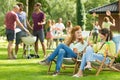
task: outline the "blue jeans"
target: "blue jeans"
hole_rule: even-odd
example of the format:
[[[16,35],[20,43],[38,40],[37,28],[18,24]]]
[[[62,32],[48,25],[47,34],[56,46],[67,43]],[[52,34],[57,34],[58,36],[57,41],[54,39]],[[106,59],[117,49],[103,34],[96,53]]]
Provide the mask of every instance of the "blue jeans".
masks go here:
[[[94,53],[94,51],[92,47],[90,46],[89,45],[86,49],[86,53],[83,54],[82,59],[80,66],[80,70],[84,70],[84,66],[85,67],[87,62],[90,61],[88,62],[97,60],[101,61],[105,58],[104,57],[103,55],[98,53]],[[107,65],[110,61],[109,57],[108,59],[107,57],[105,62]]]
[[[52,54],[47,58],[48,63],[49,62],[53,60],[53,58],[54,60],[57,55],[56,69],[56,71],[60,71],[60,70],[62,63],[64,57],[69,58],[77,58],[77,56],[67,45],[63,44],[59,44]]]
[[[120,38],[120,35],[116,35],[118,36],[114,36],[112,40],[115,42],[116,47],[116,51],[117,53],[120,45],[120,40],[119,42]]]

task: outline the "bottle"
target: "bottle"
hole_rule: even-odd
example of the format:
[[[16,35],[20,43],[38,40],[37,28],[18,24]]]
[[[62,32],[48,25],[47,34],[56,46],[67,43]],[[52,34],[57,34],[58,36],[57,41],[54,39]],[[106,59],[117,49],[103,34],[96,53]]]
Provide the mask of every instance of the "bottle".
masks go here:
[[[104,43],[106,44],[106,48],[104,54],[105,57],[108,53],[109,47],[109,45],[111,43],[108,42]]]

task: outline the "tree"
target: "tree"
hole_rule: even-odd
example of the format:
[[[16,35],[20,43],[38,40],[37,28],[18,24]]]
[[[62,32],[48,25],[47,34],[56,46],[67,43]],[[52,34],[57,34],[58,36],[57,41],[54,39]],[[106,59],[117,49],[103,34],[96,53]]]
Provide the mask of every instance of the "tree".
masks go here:
[[[1,0],[0,3],[0,12],[1,10],[0,15],[0,36],[6,35],[5,34],[5,29],[4,22],[5,14],[12,9],[13,6],[16,2],[16,0]]]
[[[80,25],[82,27],[84,23],[83,20],[83,5],[81,0],[77,0],[76,5],[76,7],[77,11],[76,9],[77,13],[76,11],[77,17],[77,25]]]
[[[46,11],[47,17],[47,19],[53,19],[57,21],[58,19],[58,18],[62,17],[63,19],[63,23],[66,23],[68,21],[66,20],[71,20],[73,24],[76,24],[76,17],[75,19],[76,13],[76,8],[75,1],[73,0],[66,0],[68,1],[64,0],[50,0],[52,1],[48,0],[47,1],[48,5],[46,9],[47,13]]]

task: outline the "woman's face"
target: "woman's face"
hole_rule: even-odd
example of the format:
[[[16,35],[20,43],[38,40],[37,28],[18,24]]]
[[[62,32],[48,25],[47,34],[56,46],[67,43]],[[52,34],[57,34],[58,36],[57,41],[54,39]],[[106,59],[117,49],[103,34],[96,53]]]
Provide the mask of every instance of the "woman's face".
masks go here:
[[[82,38],[82,32],[79,28],[79,30],[75,31],[75,38],[78,39]]]
[[[102,40],[106,40],[106,36],[100,33],[99,35],[101,39]]]

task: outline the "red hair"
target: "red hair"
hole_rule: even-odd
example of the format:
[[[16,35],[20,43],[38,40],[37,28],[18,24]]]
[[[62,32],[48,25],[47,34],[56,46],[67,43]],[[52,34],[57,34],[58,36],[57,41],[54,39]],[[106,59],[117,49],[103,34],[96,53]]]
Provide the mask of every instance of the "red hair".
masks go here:
[[[78,30],[82,30],[80,26],[76,26],[72,28],[70,35],[70,37],[66,39],[66,42],[65,42],[68,46],[76,40],[75,36],[75,32]],[[79,43],[80,41],[83,45],[84,42],[82,37],[80,40],[79,38]]]

